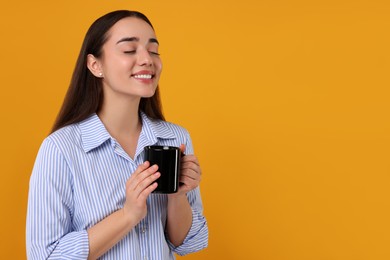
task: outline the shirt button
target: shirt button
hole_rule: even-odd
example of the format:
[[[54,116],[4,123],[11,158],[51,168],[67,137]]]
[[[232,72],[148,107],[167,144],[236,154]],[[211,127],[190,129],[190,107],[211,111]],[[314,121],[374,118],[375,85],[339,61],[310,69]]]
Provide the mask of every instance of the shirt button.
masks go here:
[[[141,232],[144,234],[145,232],[146,234],[146,228],[142,228]]]

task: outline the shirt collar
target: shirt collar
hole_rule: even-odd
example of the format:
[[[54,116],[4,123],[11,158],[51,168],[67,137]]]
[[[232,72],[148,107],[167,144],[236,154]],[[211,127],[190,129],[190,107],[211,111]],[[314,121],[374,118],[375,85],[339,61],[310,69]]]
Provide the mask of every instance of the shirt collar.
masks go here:
[[[141,112],[141,116],[143,125],[142,133],[143,132],[149,133],[149,137],[154,141],[157,141],[157,138],[168,139],[176,138],[175,134],[174,133],[171,128],[169,128],[167,123],[165,121],[157,120],[153,120],[148,117],[145,113]]]
[[[95,112],[94,114],[79,123],[83,148],[86,153],[98,147],[110,139],[113,140],[114,138],[110,135],[100,119]],[[158,120],[154,120],[150,119],[147,115],[141,112],[142,128],[139,140],[138,149],[147,145],[152,145],[157,143],[159,138],[162,139],[172,139],[176,138],[174,133],[165,121]]]
[[[141,113],[142,123],[143,123],[142,128],[138,142],[137,148],[135,156],[136,157],[141,154],[145,146],[156,145],[160,139],[172,139],[177,138],[167,122],[159,120],[153,120],[149,118],[143,113]]]
[[[91,115],[91,116],[84,120],[79,123],[83,148],[86,153],[97,147],[101,145],[108,140],[112,138],[99,118],[96,113],[95,113]]]

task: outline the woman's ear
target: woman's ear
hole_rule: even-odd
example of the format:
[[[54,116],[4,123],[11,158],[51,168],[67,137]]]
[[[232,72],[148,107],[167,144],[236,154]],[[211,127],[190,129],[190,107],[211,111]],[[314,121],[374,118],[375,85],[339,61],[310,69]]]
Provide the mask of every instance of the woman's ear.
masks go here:
[[[103,78],[103,72],[101,68],[99,60],[95,58],[95,56],[91,54],[88,54],[87,57],[87,66],[90,71],[94,76],[99,78]]]

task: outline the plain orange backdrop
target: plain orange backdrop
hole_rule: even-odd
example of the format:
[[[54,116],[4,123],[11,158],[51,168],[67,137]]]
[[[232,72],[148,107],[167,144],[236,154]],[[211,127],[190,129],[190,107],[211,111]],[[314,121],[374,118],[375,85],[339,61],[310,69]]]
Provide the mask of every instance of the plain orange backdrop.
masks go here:
[[[48,133],[61,104],[86,30],[97,17],[115,9],[134,9],[145,13],[153,21],[160,43],[164,68],[160,84],[165,114],[168,120],[182,125],[190,131],[203,171],[201,190],[210,231],[209,249],[180,259],[345,260],[390,260],[390,119],[389,85],[390,57],[390,5],[388,1],[366,0],[295,0],[214,0],[182,1],[178,0],[110,1],[15,1],[2,2],[0,13],[0,56],[1,90],[0,115],[2,143],[0,150],[1,175],[0,186],[1,219],[0,259],[25,259],[25,221],[29,178],[39,145]]]

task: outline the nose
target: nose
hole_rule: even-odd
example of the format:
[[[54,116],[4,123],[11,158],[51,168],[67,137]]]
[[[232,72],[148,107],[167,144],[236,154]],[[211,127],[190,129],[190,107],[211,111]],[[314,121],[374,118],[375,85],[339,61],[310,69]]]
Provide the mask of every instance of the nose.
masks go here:
[[[138,51],[138,55],[137,60],[139,65],[142,66],[151,66],[153,62],[150,54],[146,49]]]

